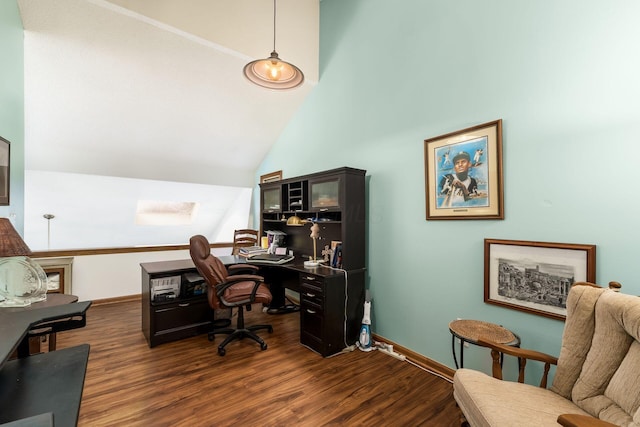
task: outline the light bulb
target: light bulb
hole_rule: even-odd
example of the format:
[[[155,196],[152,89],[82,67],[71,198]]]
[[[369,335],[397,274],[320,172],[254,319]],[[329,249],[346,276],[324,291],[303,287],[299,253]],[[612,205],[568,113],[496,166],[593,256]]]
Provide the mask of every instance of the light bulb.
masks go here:
[[[273,81],[277,81],[280,80],[282,72],[282,65],[280,61],[272,60],[267,65],[267,74],[266,72],[267,78],[268,78]]]

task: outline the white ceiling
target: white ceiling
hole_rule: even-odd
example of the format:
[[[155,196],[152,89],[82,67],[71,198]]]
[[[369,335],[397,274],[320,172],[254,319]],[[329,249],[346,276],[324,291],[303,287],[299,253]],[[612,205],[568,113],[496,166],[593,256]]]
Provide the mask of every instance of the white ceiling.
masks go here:
[[[307,80],[300,88],[287,91],[275,91],[251,85],[242,74],[243,65],[254,59],[267,57],[273,48],[273,1],[263,0],[18,0],[25,33],[25,169],[235,186],[254,186],[256,169],[285,126],[318,80],[318,62],[319,0],[279,0],[277,11],[276,47],[281,58],[300,66]]]

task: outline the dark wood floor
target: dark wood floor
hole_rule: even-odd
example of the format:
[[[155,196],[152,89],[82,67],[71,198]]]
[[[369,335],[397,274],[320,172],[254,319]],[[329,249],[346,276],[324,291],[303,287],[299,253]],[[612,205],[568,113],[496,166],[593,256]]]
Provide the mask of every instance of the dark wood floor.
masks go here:
[[[271,323],[274,327],[274,333],[259,332],[268,343],[267,351],[260,351],[258,345],[250,340],[237,341],[227,345],[227,354],[223,358],[217,355],[216,346],[203,335],[149,348],[141,331],[141,311],[139,302],[123,302],[115,304],[95,305],[89,309],[86,328],[58,333],[58,349],[88,342],[91,347],[79,423],[80,427],[119,426],[329,426],[459,426],[459,412],[452,397],[452,387],[450,383],[406,362],[400,361],[378,351],[365,353],[358,350],[325,359],[299,344],[299,314],[270,315],[254,310],[247,314],[247,323]]]

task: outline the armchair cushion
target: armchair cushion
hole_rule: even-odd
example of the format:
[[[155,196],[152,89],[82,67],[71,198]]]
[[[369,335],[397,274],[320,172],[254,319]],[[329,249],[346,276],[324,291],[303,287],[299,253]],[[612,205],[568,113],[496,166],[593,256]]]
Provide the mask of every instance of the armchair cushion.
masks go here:
[[[596,320],[592,342],[580,374],[572,391],[572,400],[583,409],[595,416],[620,425],[640,425],[640,361],[640,299],[635,296],[606,292],[601,295],[595,308]]]
[[[531,385],[497,379],[475,370],[463,368],[456,371],[454,378],[454,397],[470,425],[474,427],[502,426],[506,427],[517,426],[537,426],[544,427],[557,425],[556,421],[559,414],[570,413],[588,415],[588,413],[582,410],[569,400],[560,398],[557,394],[550,390]]]
[[[556,420],[560,414],[588,415],[623,427],[640,427],[640,298],[597,287],[574,285],[569,293],[567,303],[567,317],[562,339],[562,345],[552,386],[547,389],[519,383],[498,380],[482,373],[465,369],[458,370],[454,376],[454,397],[471,426],[528,426],[557,425]]]
[[[583,365],[589,351],[595,328],[595,305],[601,295],[606,289],[587,286],[574,286],[569,294],[567,305],[567,313],[558,364],[552,385],[550,389],[566,399],[571,399],[571,392],[582,370]]]

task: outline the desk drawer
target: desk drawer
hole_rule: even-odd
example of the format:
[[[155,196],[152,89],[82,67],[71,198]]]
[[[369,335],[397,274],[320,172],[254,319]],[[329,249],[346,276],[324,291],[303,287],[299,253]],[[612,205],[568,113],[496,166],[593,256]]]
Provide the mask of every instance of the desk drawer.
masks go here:
[[[322,277],[307,273],[300,273],[300,282],[301,288],[307,287],[314,288],[319,292],[322,292],[324,288],[324,280]]]
[[[211,322],[212,318],[207,301],[194,301],[190,302],[175,303],[167,305],[154,307],[155,325],[156,333],[162,333],[162,331],[181,328],[185,326]]]
[[[310,285],[305,283],[301,286],[300,290],[301,306],[311,306],[319,310],[323,310],[324,302],[323,293],[321,289]]]

